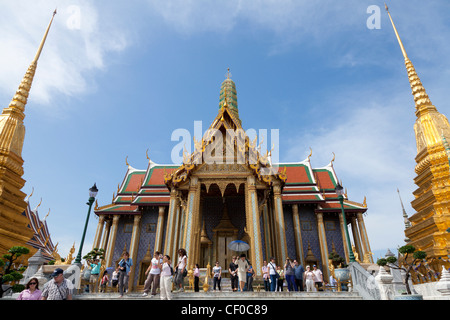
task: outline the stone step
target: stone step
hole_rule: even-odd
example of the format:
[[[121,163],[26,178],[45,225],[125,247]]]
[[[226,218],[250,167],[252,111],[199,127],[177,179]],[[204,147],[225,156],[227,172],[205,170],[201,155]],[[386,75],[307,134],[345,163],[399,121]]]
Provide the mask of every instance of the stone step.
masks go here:
[[[173,292],[173,300],[362,300],[362,297],[355,292],[333,292],[329,291],[311,292],[289,292],[285,291],[281,292],[267,292],[263,291],[259,292],[234,292],[230,291],[225,291],[191,292]],[[141,292],[126,293],[121,299],[118,293],[111,293],[75,294],[73,297],[74,300],[155,300],[160,300],[160,295],[143,297]]]

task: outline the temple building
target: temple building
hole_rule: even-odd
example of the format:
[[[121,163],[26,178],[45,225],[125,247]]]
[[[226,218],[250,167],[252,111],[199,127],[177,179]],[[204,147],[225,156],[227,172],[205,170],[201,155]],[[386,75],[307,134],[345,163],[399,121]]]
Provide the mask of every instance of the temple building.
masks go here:
[[[450,227],[450,147],[448,143],[450,136],[450,125],[446,116],[438,112],[436,108],[431,102],[413,65],[408,56],[386,5],[387,11],[404,58],[407,73],[415,103],[415,113],[417,118],[414,125],[417,149],[415,173],[414,183],[418,186],[414,193],[414,200],[410,203],[416,212],[408,218],[409,222],[406,226],[405,233],[408,244],[415,246],[418,250],[425,251],[430,258],[447,258],[450,253],[450,233],[447,231]]]
[[[49,255],[54,249],[46,223],[38,218],[37,211],[31,209],[26,194],[21,191],[26,182],[22,177],[24,173],[22,154],[25,135],[25,127],[23,121],[25,117],[25,108],[39,59],[55,14],[55,10],[37,52],[19,86],[8,107],[4,108],[0,117],[0,255],[5,254],[12,246],[24,246],[30,249],[30,254],[21,257],[25,260],[42,248],[46,258],[51,259]]]
[[[176,264],[178,248],[184,248],[187,252],[189,268],[197,262],[201,268],[218,261],[226,273],[232,256],[238,254],[227,247],[232,240],[244,240],[251,248],[245,252],[253,266],[257,277],[261,277],[263,261],[275,256],[277,264],[284,264],[286,257],[298,260],[303,266],[316,264],[328,278],[329,270],[328,253],[335,251],[349,262],[349,253],[346,245],[344,228],[349,228],[357,257],[366,257],[372,262],[370,245],[364,222],[364,214],[367,210],[365,199],[363,204],[350,201],[345,195],[344,208],[348,226],[344,224],[341,207],[335,190],[338,180],[333,167],[334,158],[326,167],[313,168],[310,161],[311,154],[301,162],[272,164],[270,152],[261,153],[256,143],[247,136],[242,126],[237,103],[236,85],[228,74],[220,89],[218,114],[200,141],[194,140],[195,147],[192,153],[184,152],[182,165],[158,164],[148,158],[148,167],[141,170],[128,166],[122,181],[118,186],[111,203],[100,207],[96,203],[95,212],[99,219],[92,247],[105,249],[106,267],[116,266],[124,251],[128,251],[135,264],[130,277],[130,289],[140,289],[146,279],[144,273],[155,251],[170,255]]]

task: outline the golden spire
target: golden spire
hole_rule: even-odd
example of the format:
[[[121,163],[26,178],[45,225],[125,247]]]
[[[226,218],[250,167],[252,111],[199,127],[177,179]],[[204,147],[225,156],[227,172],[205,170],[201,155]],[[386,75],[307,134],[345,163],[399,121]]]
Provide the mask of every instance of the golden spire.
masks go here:
[[[49,31],[54,17],[57,11],[55,10],[49,23],[47,27],[46,31],[35,56],[28,69],[22,81],[8,108],[3,111],[4,114],[7,109],[18,109],[22,112],[24,111],[25,107],[34,76],[37,65],[37,63],[43,48]]]
[[[388,7],[387,6],[385,2],[385,8],[388,14],[392,25],[398,41],[404,57],[406,59],[408,59],[406,52],[400,37],[394,23],[389,11]]]
[[[385,7],[392,25],[401,49],[402,53],[404,57],[409,80],[416,107],[416,114],[418,117],[421,112],[425,112],[437,109],[433,106],[420,80],[412,63],[409,59],[407,55],[406,51],[394,23],[391,15],[386,4],[385,3]]]

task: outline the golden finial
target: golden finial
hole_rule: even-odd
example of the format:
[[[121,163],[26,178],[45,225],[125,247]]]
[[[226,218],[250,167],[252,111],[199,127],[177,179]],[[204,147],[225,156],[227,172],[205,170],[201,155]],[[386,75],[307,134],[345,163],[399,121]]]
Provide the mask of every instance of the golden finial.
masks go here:
[[[364,195],[363,206],[363,207],[367,207],[366,195],[365,197]]]
[[[312,149],[310,146],[310,153],[307,158],[309,162],[311,155],[312,157]]]
[[[40,221],[41,224],[37,232],[37,234],[40,234],[42,227],[43,229],[44,223],[50,212],[50,208],[46,216],[44,217],[43,221],[44,222]]]
[[[127,160],[128,156],[126,156],[125,162],[128,167],[129,165],[129,164]]]
[[[56,8],[53,13],[52,17],[48,26],[45,33],[40,45],[33,61],[32,60],[32,64],[36,64],[39,58],[46,40],[48,33],[52,23],[53,19],[57,12]]]
[[[150,149],[147,149],[146,152],[146,158],[150,161],[149,155],[148,154],[148,150]]]
[[[402,52],[405,59],[407,59],[408,58],[404,47],[397,30],[390,13],[386,4],[385,2],[385,8],[388,14],[392,25],[398,41]]]
[[[27,197],[25,201],[28,202],[30,197],[33,195],[34,191],[34,187],[32,187],[32,191]]]
[[[261,146],[264,140],[264,135],[262,135],[261,140],[257,148],[260,153],[261,151]]]
[[[45,221],[48,216],[50,212],[50,207],[49,210],[47,214],[46,215],[43,220]]]
[[[332,165],[335,160],[335,153],[333,152],[332,151],[333,155],[333,160],[332,158],[331,163]]]
[[[98,202],[96,198],[94,210],[98,210]]]
[[[231,76],[230,69],[231,68],[227,68],[227,72],[226,75],[227,79],[230,79],[232,75]]]
[[[36,211],[41,204],[42,202],[42,197],[39,203],[36,207],[34,211]]]

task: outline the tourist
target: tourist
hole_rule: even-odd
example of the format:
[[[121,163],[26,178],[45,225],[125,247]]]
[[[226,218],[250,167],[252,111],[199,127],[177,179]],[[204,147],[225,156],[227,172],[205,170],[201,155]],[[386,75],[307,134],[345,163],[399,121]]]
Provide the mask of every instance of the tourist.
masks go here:
[[[246,259],[246,255],[245,254],[241,254],[239,259],[238,259],[236,265],[237,263],[238,270],[237,268],[238,273],[239,285],[240,291],[242,292],[244,291],[244,287],[246,283],[247,277],[248,267],[249,267],[248,263]]]
[[[276,291],[283,291],[284,273],[283,268],[282,270],[280,266],[277,266],[277,275],[278,273],[277,280],[277,284]]]
[[[236,263],[237,257],[233,255],[232,259],[231,263],[230,263],[228,271],[229,271],[231,284],[232,290],[233,292],[238,290],[238,282],[237,267]]]
[[[156,251],[152,260],[151,261],[149,266],[145,272],[145,274],[147,278],[144,283],[144,291],[142,296],[147,297],[151,287],[152,288],[151,297],[155,296],[156,294],[156,289],[160,287],[160,280],[161,266],[162,268],[160,261],[160,252]]]
[[[268,270],[270,285],[270,291],[275,291],[277,283],[277,269],[274,256],[273,258],[272,256],[270,259],[270,261],[267,266],[268,266]]]
[[[294,260],[294,271],[296,287],[297,288],[296,291],[304,291],[303,284],[303,275],[305,271],[303,267],[303,266],[298,264],[297,260]]]
[[[213,269],[213,289],[215,292],[216,288],[216,283],[220,292],[221,290],[221,275],[222,269],[217,260]]]
[[[329,279],[329,283],[328,285],[333,292],[335,292],[337,288],[338,284],[336,279],[332,276],[334,275],[330,275]]]
[[[108,283],[109,279],[107,270],[105,270],[101,279],[100,288],[100,292],[106,292],[106,287]]]
[[[40,300],[41,298],[42,292],[43,291],[39,290],[39,283],[37,278],[31,278],[26,285],[26,287],[19,295],[16,300]]]
[[[170,256],[164,254],[163,258],[163,262],[161,267],[160,280],[160,296],[161,300],[171,300],[172,298],[172,290],[171,292],[172,287],[173,269],[172,269],[170,261]]]
[[[60,268],[56,268],[51,275],[52,279],[48,282],[46,284],[42,292],[41,300],[72,300],[73,285],[70,281],[64,278],[63,272],[65,272]]]
[[[319,289],[317,290],[323,291],[322,287],[323,283],[323,275],[321,270],[316,267],[318,266],[314,265],[313,266],[314,270],[312,271],[314,274],[316,279],[315,280],[315,286]]]
[[[111,282],[113,288],[115,288],[117,286],[119,279],[119,267],[118,267],[113,271],[112,275]]]
[[[315,275],[310,269],[310,265],[306,266],[306,270],[304,274],[304,276],[306,287],[306,291],[309,292],[316,291],[315,288],[314,284],[315,282]]]
[[[100,259],[94,259],[93,263],[92,260],[88,260],[91,270],[91,272],[89,280],[89,292],[92,293],[97,291],[97,288],[96,288],[99,276],[101,264],[99,260]]]
[[[132,258],[131,259],[128,252],[124,252],[122,256],[122,258],[119,262],[119,283],[118,281],[119,289],[119,298],[123,298],[124,291],[127,286],[129,277],[131,271],[131,267],[133,263]]]
[[[249,266],[247,274],[247,276],[246,291],[254,291],[252,286],[255,275],[255,273],[251,263],[248,261]]]
[[[297,291],[298,291],[297,286],[295,282],[295,273],[294,269],[295,265],[290,259],[291,258],[287,257],[286,260],[284,268],[287,286],[288,286],[288,292]]]
[[[178,262],[176,267],[175,284],[177,288],[178,286],[177,292],[182,292],[183,290],[183,283],[184,279],[187,275],[187,267],[186,269],[187,263],[187,254],[185,249],[181,248],[178,251]]]
[[[270,280],[269,282],[270,277],[268,271],[267,261],[264,260],[263,263],[262,270],[264,283],[264,287],[265,291],[270,291]]]
[[[200,275],[199,270],[199,264],[195,264],[194,273],[193,271],[194,277],[194,292],[199,292],[199,279]]]

